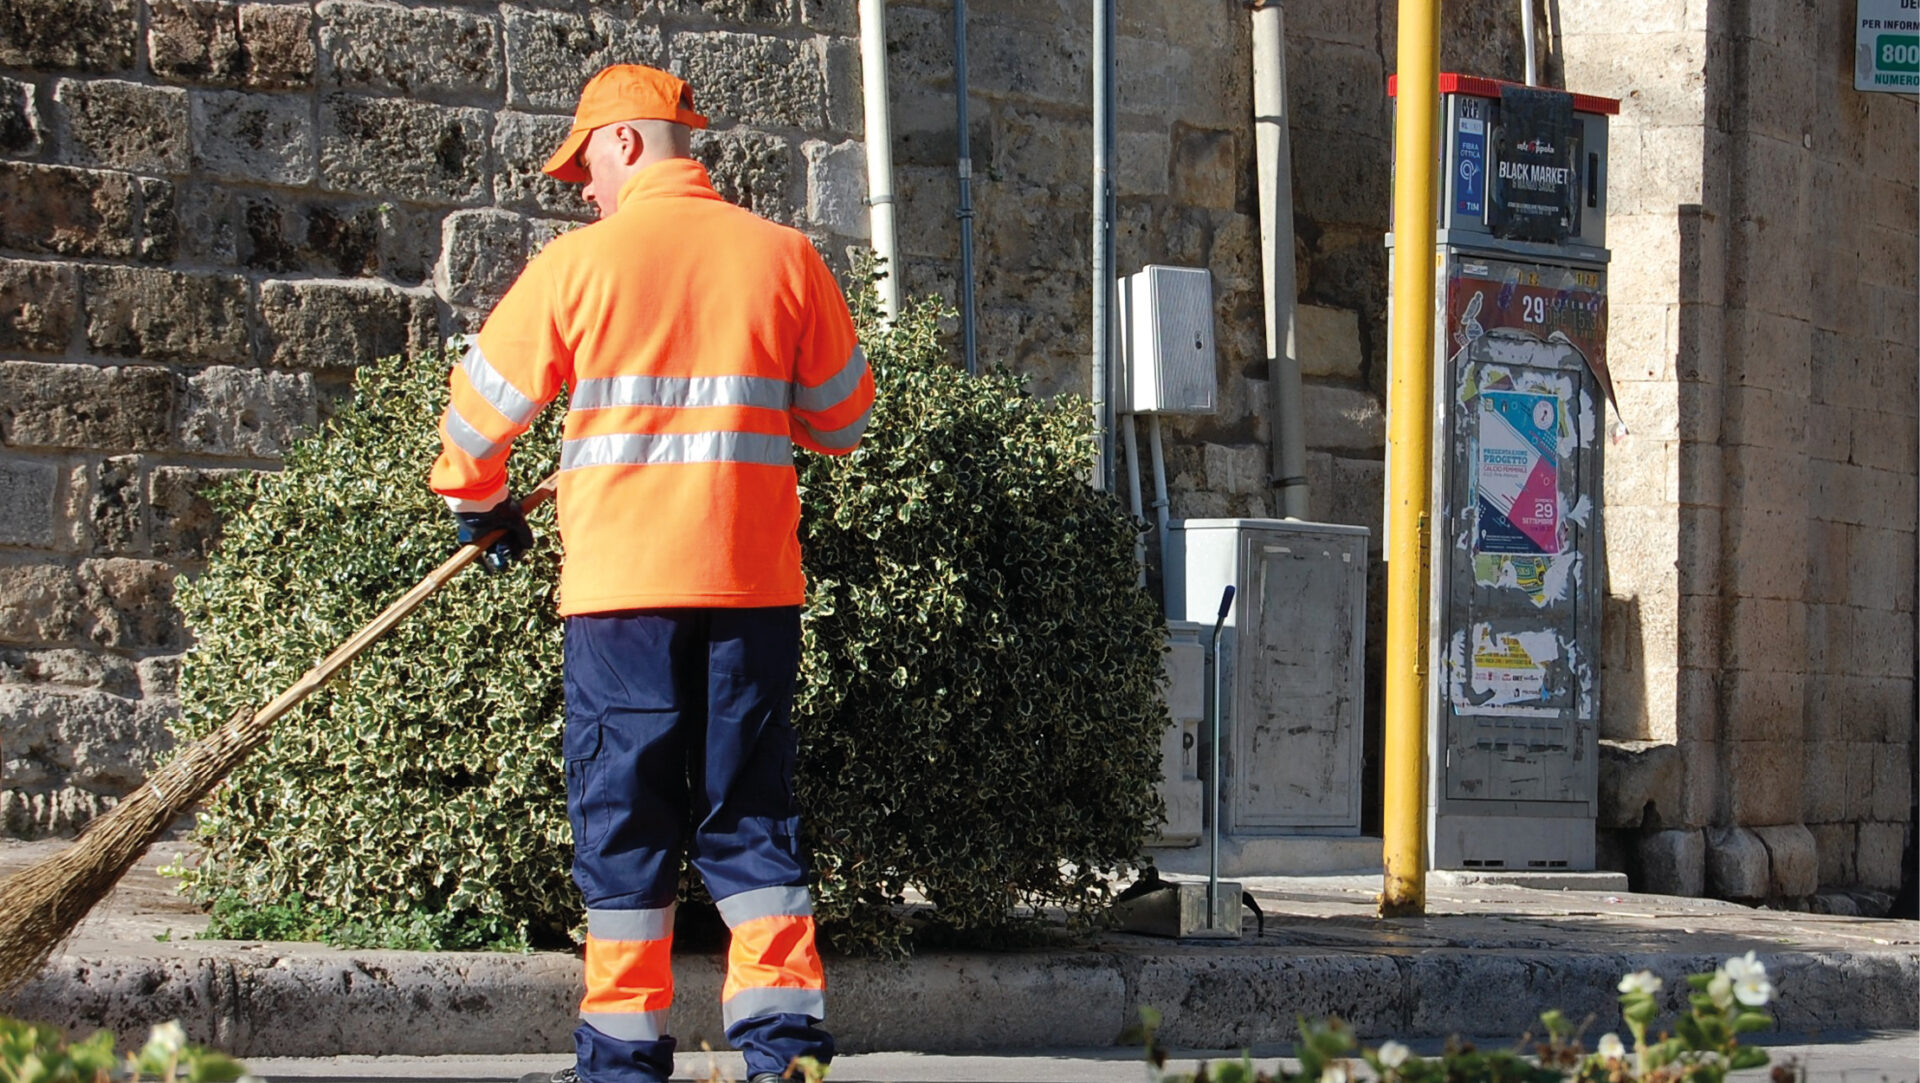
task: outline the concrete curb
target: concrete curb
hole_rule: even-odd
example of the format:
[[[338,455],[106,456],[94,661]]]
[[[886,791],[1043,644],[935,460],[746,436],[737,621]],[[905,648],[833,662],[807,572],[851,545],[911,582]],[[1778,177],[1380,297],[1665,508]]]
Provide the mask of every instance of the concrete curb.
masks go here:
[[[1336,951],[1237,945],[1214,947],[1113,936],[1085,951],[925,954],[905,962],[829,959],[831,1028],[845,1051],[951,1051],[1097,1047],[1120,1045],[1146,1005],[1162,1012],[1161,1040],[1179,1049],[1230,1049],[1289,1041],[1298,1017],[1339,1016],[1366,1039],[1518,1035],[1535,1028],[1538,1012],[1555,1006],[1577,1021],[1592,1015],[1591,1035],[1619,1029],[1616,983],[1625,972],[1647,968],[1665,979],[1665,1020],[1685,1006],[1685,975],[1713,969],[1725,956],[1690,953],[1582,953],[1532,949]],[[156,1022],[179,1018],[192,1038],[242,1057],[569,1053],[581,978],[579,960],[564,954],[348,952],[293,945],[198,942],[109,952],[68,951],[0,1010],[83,1033],[106,1026],[131,1041]],[[1920,1018],[1920,949],[1902,946],[1878,950],[1760,953],[1779,992],[1774,1007],[1782,1034],[1912,1028]],[[677,958],[677,1002],[671,1022],[685,1049],[724,1045],[716,1006],[723,962],[718,955]]]

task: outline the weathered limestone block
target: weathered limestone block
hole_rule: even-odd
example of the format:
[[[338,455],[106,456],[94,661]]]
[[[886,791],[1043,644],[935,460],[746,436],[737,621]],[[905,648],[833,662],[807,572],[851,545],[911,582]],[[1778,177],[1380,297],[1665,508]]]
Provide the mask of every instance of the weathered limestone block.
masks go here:
[[[721,134],[696,133],[691,154],[708,169],[717,192],[726,200],[775,221],[792,224],[796,219],[796,182],[793,150],[787,142],[777,137],[746,131]]]
[[[314,80],[316,56],[311,34],[312,14],[305,6],[280,3],[244,3],[239,10],[239,31],[247,62],[244,80],[247,86],[264,89],[282,89],[310,86]]]
[[[1725,796],[1726,818],[1745,824],[1771,824],[1799,822],[1803,819],[1801,773],[1799,740],[1781,739],[1771,740],[1727,740],[1723,746],[1726,754],[1725,778],[1733,782]],[[1775,724],[1782,730],[1793,728],[1793,716],[1785,714],[1784,710]]]
[[[708,116],[742,124],[779,125],[815,130],[827,127],[827,101],[822,56],[815,43],[735,33],[676,34],[670,46],[678,66],[694,91],[697,107]]]
[[[1818,880],[1821,885],[1851,885],[1856,883],[1857,824],[1849,822],[1837,823],[1815,823],[1808,826],[1815,839],[1818,862]]]
[[[581,227],[583,223],[570,220],[542,219],[531,219],[528,223],[528,250],[530,257],[540,251],[555,238]]]
[[[174,272],[161,269],[103,266],[91,266],[84,269],[87,344],[99,353],[150,360],[201,364],[245,362],[252,357],[247,319],[248,300],[246,280],[238,276]]]
[[[1818,853],[1814,836],[1803,824],[1758,826],[1752,830],[1766,848],[1770,869],[1769,896],[1795,898],[1813,895],[1819,888]]]
[[[35,261],[0,260],[0,350],[56,354],[65,352],[71,347],[78,306],[77,276],[72,265]]]
[[[1362,375],[1364,359],[1360,339],[1358,313],[1348,309],[1301,303],[1295,307],[1295,350],[1303,375],[1358,380]]]
[[[19,645],[71,646],[90,643],[102,647],[132,649],[171,649],[181,646],[182,634],[172,602],[173,565],[158,561],[116,558],[83,561],[80,565],[30,564],[0,567],[0,638]]]
[[[207,489],[236,475],[239,471],[194,467],[161,466],[154,469],[149,480],[148,501],[151,512],[151,536],[154,556],[168,560],[203,561],[219,535],[220,522],[206,494]]]
[[[239,42],[238,5],[226,0],[150,0],[147,36],[149,67],[157,77],[181,81],[223,83],[238,82],[246,68],[246,53]]]
[[[1343,449],[1366,450],[1383,448],[1385,441],[1385,417],[1380,401],[1368,391],[1308,382],[1305,386],[1303,407],[1307,446],[1324,450]]]
[[[1677,745],[1642,741],[1602,741],[1600,747],[1598,821],[1604,827],[1655,829],[1680,825],[1680,793],[1684,772],[1681,751]]]
[[[597,9],[582,14],[505,6],[504,27],[508,77],[507,103],[516,108],[571,112],[586,81],[602,67],[615,63],[641,63],[666,68],[666,57],[659,29],[647,22],[623,19]],[[705,112],[707,88],[694,83],[696,107]]]
[[[99,74],[129,70],[134,64],[139,10],[135,0],[10,0],[0,8],[0,66],[17,68],[72,69]]]
[[[176,174],[187,172],[191,159],[186,92],[122,81],[62,79],[56,84],[53,97],[55,118],[64,135],[64,153],[73,164],[102,166],[125,170]]]
[[[456,212],[448,216],[443,227],[443,250],[436,275],[436,287],[441,297],[453,306],[490,310],[518,277],[528,258],[526,221],[518,214],[488,209]]]
[[[1771,881],[1767,849],[1752,831],[1741,827],[1721,827],[1707,830],[1707,887],[1715,897],[1735,900],[1760,900],[1767,896]]]
[[[300,98],[270,96],[238,92],[204,91],[192,94],[192,121],[195,158],[199,168],[211,175],[231,180],[292,186],[311,183],[315,176],[315,137],[308,103]]]
[[[1873,787],[1869,813],[1874,821],[1901,823],[1909,816],[1912,805],[1912,786],[1913,746],[1906,741],[1890,741],[1882,747],[1882,755],[1875,761]]]
[[[118,696],[138,696],[141,690],[136,665],[116,655],[92,650],[55,648],[40,650],[0,650],[0,684],[53,685],[74,689],[99,691]]]
[[[117,802],[115,798],[72,787],[37,792],[18,788],[0,789],[0,830],[10,836],[26,839],[71,835],[84,825],[112,808]]]
[[[478,14],[454,10],[403,7],[350,0],[324,0],[315,8],[320,23],[319,42],[329,86],[358,90],[396,91],[412,97],[460,97],[496,93],[501,89],[503,65],[495,21]]]
[[[88,551],[100,555],[139,555],[147,551],[146,510],[138,456],[113,456],[75,473],[75,480],[70,486],[71,518],[84,524],[89,541]]]
[[[59,478],[59,471],[49,463],[11,457],[0,459],[0,544],[45,548],[55,545],[56,494]]]
[[[1390,202],[1391,142],[1366,130],[1345,131],[1296,133],[1291,145],[1295,176],[1315,178],[1315,183],[1296,189],[1296,212],[1320,223],[1384,226],[1385,208]],[[1357,299],[1342,295],[1341,300]]]
[[[181,655],[175,655],[144,658],[137,665],[140,695],[151,700],[171,699],[177,697]]]
[[[1899,886],[1901,877],[1901,855],[1909,825],[1901,822],[1863,822],[1858,825],[1858,841],[1856,853],[1856,872],[1859,885],[1865,887],[1892,890]]]
[[[165,263],[174,259],[178,242],[177,221],[174,208],[175,192],[173,182],[152,177],[135,177],[132,182],[138,196],[138,214],[137,239],[134,250],[135,259],[145,263]]]
[[[241,85],[261,89],[284,89],[311,85],[316,64],[311,32],[312,12],[307,6],[278,3],[235,4],[229,0],[151,0],[147,36],[149,65],[155,75],[167,80],[212,85]]]
[[[1193,206],[1229,210],[1251,201],[1251,174],[1241,167],[1238,142],[1233,131],[1207,129],[1174,124],[1173,131],[1174,150],[1171,173],[1171,195],[1176,202]]]
[[[331,95],[320,104],[320,168],[324,185],[334,190],[380,195],[384,197],[447,203],[471,203],[491,195],[486,165],[492,115],[482,109],[446,107],[404,100]]]
[[[125,258],[135,254],[139,232],[138,200],[140,191],[134,178],[119,172],[0,162],[0,247],[61,255]]]
[[[13,685],[0,687],[0,715],[10,720],[6,779],[15,782],[13,768],[18,761],[24,782],[36,767],[66,785],[111,795],[121,795],[138,786],[153,767],[159,753],[172,746],[163,713],[137,701],[98,692],[66,692]]]
[[[180,425],[180,446],[191,452],[213,455],[273,459],[283,454],[298,436],[317,422],[318,396],[311,373],[267,372],[221,366],[195,372],[187,381]]]
[[[826,128],[829,133],[860,138],[864,131],[864,87],[859,48],[856,41],[844,38],[829,38],[818,42],[823,58],[825,89]]]
[[[671,16],[709,16],[728,22],[749,25],[773,26],[789,23],[793,20],[793,0],[640,0],[640,8],[643,12]]]
[[[0,438],[15,447],[70,447],[121,450],[157,450],[173,446],[170,422],[176,394],[172,375],[163,368],[146,366],[104,367],[30,362],[0,362]]]
[[[802,24],[813,30],[829,33],[852,33],[858,30],[857,5],[855,0],[800,0],[800,17]]]
[[[1699,898],[1706,893],[1707,873],[1707,845],[1703,831],[1696,829],[1673,829],[1653,832],[1642,837],[1638,848],[1643,882],[1635,886],[1637,891]]]
[[[1803,797],[1804,814],[1809,822],[1817,824],[1841,821],[1848,817],[1848,766],[1847,744],[1839,741],[1809,741],[1805,746]]]
[[[31,85],[0,77],[0,153],[25,155],[37,152],[41,139],[38,127],[39,120],[35,104],[34,89]]]
[[[571,126],[571,117],[504,112],[496,115],[493,146],[496,165],[494,197],[497,204],[517,208],[534,208],[551,213],[586,216],[593,212],[580,195],[581,186],[561,182],[542,173],[546,160],[560,146]]]
[[[1336,456],[1332,460],[1328,517],[1334,523],[1363,526],[1369,529],[1368,548],[1376,553],[1381,549],[1383,535],[1382,524],[1385,502],[1385,465],[1382,460],[1349,458]]]
[[[864,239],[870,235],[870,219],[864,196],[866,189],[866,161],[864,145],[850,141],[835,145],[811,140],[802,149],[807,161],[808,193],[807,217],[815,225],[837,235]]]
[[[1090,85],[1090,43],[1084,30],[1065,20],[1050,19],[1037,10],[1033,20],[1004,19],[970,25],[968,46],[969,80],[974,92],[1052,103],[1081,101]],[[1165,88],[1169,82],[1165,43],[1159,50],[1144,52],[1128,48],[1132,43],[1116,43],[1116,59],[1130,75],[1115,85],[1121,112],[1129,112],[1133,94],[1158,97],[1150,112],[1164,113],[1171,95],[1152,95],[1145,87],[1156,80]],[[951,79],[951,15],[933,8],[930,45],[938,59],[931,60],[929,73],[937,78],[942,71]]]
[[[266,364],[329,371],[348,371],[384,356],[425,348],[438,338],[438,311],[431,297],[382,284],[269,281],[260,286],[260,315]]]

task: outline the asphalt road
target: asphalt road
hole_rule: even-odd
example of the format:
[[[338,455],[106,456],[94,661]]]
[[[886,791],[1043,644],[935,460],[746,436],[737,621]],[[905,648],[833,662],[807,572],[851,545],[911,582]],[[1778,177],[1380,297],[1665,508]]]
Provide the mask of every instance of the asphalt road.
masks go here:
[[[1104,1049],[955,1055],[908,1053],[876,1053],[844,1056],[833,1062],[830,1083],[1141,1083],[1149,1078],[1138,1050]],[[562,1056],[518,1056],[510,1057],[346,1057],[303,1059],[249,1059],[248,1066],[257,1077],[292,1083],[508,1083],[531,1071],[550,1071],[566,1064]],[[1798,1059],[1809,1083],[1915,1083],[1920,1080],[1920,1031],[1822,1035],[1815,1040],[1777,1035],[1768,1042],[1775,1064]],[[694,1052],[679,1055],[673,1080],[691,1083],[737,1083],[744,1078],[738,1054]],[[1191,1070],[1205,1054],[1181,1050],[1167,1067]],[[1256,1067],[1271,1067],[1285,1050],[1255,1050]],[[1767,1081],[1767,1068],[1734,1075],[1737,1080]],[[1413,1043],[1416,1053],[1437,1053],[1437,1043]]]

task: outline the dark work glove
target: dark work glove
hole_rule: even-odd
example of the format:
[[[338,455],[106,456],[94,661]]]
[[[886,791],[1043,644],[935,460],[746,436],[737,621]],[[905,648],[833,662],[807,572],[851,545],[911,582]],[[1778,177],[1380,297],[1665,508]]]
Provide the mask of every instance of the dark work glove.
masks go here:
[[[533,544],[533,535],[517,500],[509,498],[488,511],[455,513],[457,524],[457,540],[460,545],[472,544],[497,531],[504,531],[482,554],[482,561],[490,572],[501,572]]]

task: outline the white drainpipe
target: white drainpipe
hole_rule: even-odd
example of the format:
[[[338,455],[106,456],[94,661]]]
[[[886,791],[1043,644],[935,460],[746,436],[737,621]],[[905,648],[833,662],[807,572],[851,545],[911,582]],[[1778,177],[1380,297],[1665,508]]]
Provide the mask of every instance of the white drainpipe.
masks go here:
[[[884,0],[859,0],[859,10],[864,106],[864,121],[872,247],[886,274],[877,284],[883,316],[890,324],[900,309],[900,268],[897,255],[886,52]]]
[[[1278,491],[1280,516],[1300,520],[1308,516],[1308,492],[1300,367],[1295,336],[1296,298],[1289,122],[1286,88],[1284,19],[1280,0],[1266,0],[1252,11],[1254,114],[1269,378],[1272,484]]]

